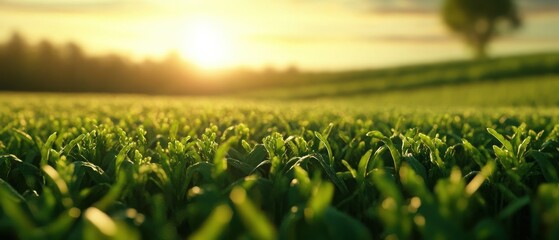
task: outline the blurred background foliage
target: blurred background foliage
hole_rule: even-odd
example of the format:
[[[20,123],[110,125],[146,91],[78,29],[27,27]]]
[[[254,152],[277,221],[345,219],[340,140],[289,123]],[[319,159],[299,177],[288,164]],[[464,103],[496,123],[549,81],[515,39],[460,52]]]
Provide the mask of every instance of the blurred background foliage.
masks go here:
[[[301,72],[294,67],[283,70],[268,69],[261,71],[254,71],[239,69],[208,74],[190,65],[177,54],[170,54],[162,61],[146,60],[142,62],[135,62],[125,57],[116,54],[101,56],[88,55],[79,45],[72,43],[57,45],[44,40],[34,45],[29,44],[21,34],[14,33],[8,41],[0,45],[0,90],[9,91],[76,92],[161,94],[166,95],[210,95],[265,96],[276,98],[307,98],[349,96],[383,93],[393,91],[421,89],[441,86],[500,81],[513,81],[521,78],[545,76],[559,73],[559,54],[552,53],[514,56],[471,61],[458,61],[442,63],[415,65],[374,70],[359,70],[336,72]]]

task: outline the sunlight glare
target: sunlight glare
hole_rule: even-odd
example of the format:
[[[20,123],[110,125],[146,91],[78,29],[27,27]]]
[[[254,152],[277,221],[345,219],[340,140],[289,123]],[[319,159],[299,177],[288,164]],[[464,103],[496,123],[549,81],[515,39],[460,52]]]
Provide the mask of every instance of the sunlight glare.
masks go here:
[[[187,59],[194,62],[197,65],[202,68],[209,69],[224,67],[228,62],[230,47],[230,40],[226,35],[224,28],[212,21],[204,19],[199,19],[188,25],[184,38],[182,50]]]

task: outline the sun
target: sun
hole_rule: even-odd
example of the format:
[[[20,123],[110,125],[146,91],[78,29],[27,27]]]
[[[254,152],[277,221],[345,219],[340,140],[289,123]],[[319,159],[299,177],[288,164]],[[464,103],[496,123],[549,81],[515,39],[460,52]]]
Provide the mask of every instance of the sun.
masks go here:
[[[231,43],[223,27],[215,22],[205,19],[199,19],[189,23],[183,37],[183,45],[181,50],[188,60],[193,62],[200,67],[206,69],[213,69],[223,67],[228,63],[230,55]]]

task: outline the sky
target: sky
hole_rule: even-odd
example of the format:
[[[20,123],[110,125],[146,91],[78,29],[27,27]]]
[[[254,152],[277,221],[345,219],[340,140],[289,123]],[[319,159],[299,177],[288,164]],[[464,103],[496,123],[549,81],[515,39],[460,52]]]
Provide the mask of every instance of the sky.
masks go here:
[[[451,35],[441,22],[438,12],[442,0],[181,0],[0,0],[0,40],[9,38],[13,31],[18,31],[33,43],[45,38],[55,43],[77,42],[90,54],[116,52],[138,60],[148,57],[161,58],[174,51],[193,64],[207,69],[241,67],[258,69],[271,67],[279,69],[295,66],[304,70],[344,70],[382,67],[470,58],[469,50],[456,38]],[[559,0],[525,0],[520,2],[525,25],[520,30],[500,38],[492,44],[490,51],[492,55],[518,54],[536,52],[559,51]]]

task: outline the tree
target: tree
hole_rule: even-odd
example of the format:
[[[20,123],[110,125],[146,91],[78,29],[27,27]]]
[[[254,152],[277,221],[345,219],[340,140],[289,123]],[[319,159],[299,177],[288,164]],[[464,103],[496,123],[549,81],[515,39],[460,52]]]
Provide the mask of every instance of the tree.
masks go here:
[[[36,81],[34,85],[29,87],[33,88],[37,88],[39,90],[57,90],[61,89],[65,87],[62,71],[62,58],[61,60],[59,49],[47,40],[42,40],[36,47],[37,55],[35,61],[32,62],[32,68],[30,73],[34,75],[31,77],[43,79],[40,81]]]
[[[513,0],[446,0],[443,4],[442,13],[443,21],[451,31],[460,36],[463,40],[473,51],[476,58],[481,59],[487,57],[487,47],[490,41],[496,36],[503,32],[504,28],[514,29],[519,27],[521,22],[515,1]]]
[[[87,57],[84,53],[81,47],[75,43],[71,42],[65,44],[61,51],[63,56],[63,69],[64,74],[65,82],[64,90],[69,91],[75,91],[83,86],[90,86],[94,82],[92,74],[91,65],[88,61]]]
[[[2,45],[3,50],[0,55],[0,82],[1,86],[0,89],[5,90],[20,90],[28,86],[28,75],[27,73],[29,65],[28,57],[29,53],[29,47],[23,37],[18,32],[14,32],[6,43]]]

